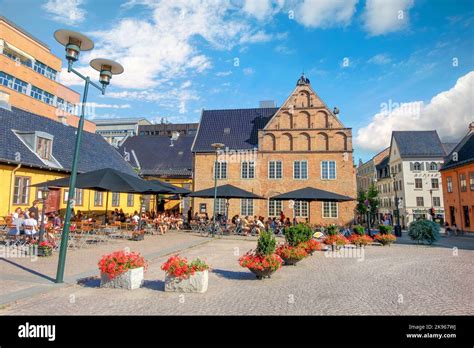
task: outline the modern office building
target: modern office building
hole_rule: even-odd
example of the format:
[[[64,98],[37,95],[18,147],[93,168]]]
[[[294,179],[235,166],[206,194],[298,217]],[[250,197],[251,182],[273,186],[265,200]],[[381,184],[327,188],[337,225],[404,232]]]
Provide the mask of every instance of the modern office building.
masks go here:
[[[138,130],[138,134],[141,135],[171,136],[176,133],[178,133],[181,135],[190,135],[194,136],[196,134],[199,124],[200,123],[187,123],[183,124],[165,123],[156,123],[158,124],[139,125]]]
[[[139,127],[142,125],[152,125],[146,118],[114,118],[112,119],[98,119],[94,120],[96,127],[96,133],[100,134],[106,139],[108,143],[116,147],[117,147],[128,137],[137,135],[139,131]]]
[[[80,101],[80,95],[57,81],[62,65],[62,59],[52,54],[50,49],[47,45],[4,17],[0,15],[0,91],[6,93],[9,97],[1,96],[8,99],[8,104],[24,110],[77,128],[79,119],[77,111],[77,105]],[[85,120],[84,130],[91,132],[95,132],[95,123]]]

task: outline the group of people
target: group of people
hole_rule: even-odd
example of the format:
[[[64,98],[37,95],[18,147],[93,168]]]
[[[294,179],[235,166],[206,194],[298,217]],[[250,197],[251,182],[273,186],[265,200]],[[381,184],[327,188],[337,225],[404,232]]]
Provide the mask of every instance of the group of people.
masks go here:
[[[8,234],[18,240],[23,239],[27,242],[33,242],[38,236],[42,220],[42,214],[40,214],[38,206],[40,201],[35,200],[30,208],[23,210],[19,207],[10,215],[5,218],[9,229]],[[55,229],[61,229],[62,223],[59,215],[56,211],[55,212],[45,215],[45,219],[44,224]],[[45,238],[48,240],[54,240],[53,236],[47,231],[45,231]]]

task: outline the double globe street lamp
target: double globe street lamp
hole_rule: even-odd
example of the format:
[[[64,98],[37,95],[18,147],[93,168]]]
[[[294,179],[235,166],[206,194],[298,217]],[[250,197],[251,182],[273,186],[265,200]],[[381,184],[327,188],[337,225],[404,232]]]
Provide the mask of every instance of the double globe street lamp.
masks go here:
[[[93,59],[89,65],[100,73],[99,81],[100,85],[91,81],[89,76],[85,76],[73,68],[73,64],[78,60],[81,51],[89,51],[93,49],[94,45],[93,41],[86,36],[80,33],[70,30],[62,29],[57,31],[53,34],[56,40],[65,47],[66,54],[66,58],[68,62],[68,72],[73,73],[85,81],[81,107],[81,112],[77,130],[69,187],[69,191],[60,248],[59,258],[56,278],[55,283],[63,283],[67,247],[68,243],[71,216],[74,203],[76,178],[77,174],[77,167],[85,117],[85,111],[89,86],[97,88],[104,96],[106,88],[110,83],[112,76],[123,73],[124,69],[120,64],[112,60],[101,58]]]

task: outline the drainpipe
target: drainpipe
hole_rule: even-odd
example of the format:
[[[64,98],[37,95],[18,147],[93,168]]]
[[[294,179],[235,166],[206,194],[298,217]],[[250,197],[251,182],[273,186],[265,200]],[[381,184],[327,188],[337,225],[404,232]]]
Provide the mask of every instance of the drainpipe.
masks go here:
[[[9,214],[11,212],[12,202],[12,198],[14,187],[14,183],[13,185],[14,179],[14,177],[17,171],[21,168],[22,164],[20,162],[17,167],[12,171],[11,175],[10,188],[8,204],[8,210],[7,214]]]

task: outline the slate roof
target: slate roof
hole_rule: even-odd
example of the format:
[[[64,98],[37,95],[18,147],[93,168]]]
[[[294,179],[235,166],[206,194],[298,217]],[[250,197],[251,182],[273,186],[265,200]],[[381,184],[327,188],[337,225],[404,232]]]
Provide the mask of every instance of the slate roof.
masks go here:
[[[170,138],[167,136],[158,136],[154,135],[146,136],[140,135],[127,138],[121,145],[118,150],[123,157],[127,151],[130,163],[134,167],[140,167],[142,175],[174,177],[192,177],[193,161],[191,147],[194,139],[194,135],[180,135],[178,139],[173,141],[173,146],[170,146]],[[133,156],[132,149],[136,156]]]
[[[441,171],[444,170],[461,166],[474,162],[474,131],[467,134],[447,156]],[[457,161],[453,160],[452,152],[457,152]]]
[[[442,143],[446,155],[450,154],[453,149],[457,146],[457,143]]]
[[[75,144],[75,138],[76,128],[64,125],[62,123],[13,107],[11,111],[0,107],[0,162],[21,163],[24,165],[70,172],[71,168]],[[105,141],[101,135],[84,131],[82,139],[81,148],[78,165],[78,172],[86,172],[106,168],[111,168],[132,175],[137,176],[132,167],[118,154],[116,150]],[[58,161],[62,168],[49,167],[34,154],[15,134],[12,130],[27,132],[42,131],[54,136],[52,152],[53,157]],[[22,157],[19,162],[16,157],[17,152]]]
[[[203,110],[200,123],[192,151],[195,152],[213,152],[214,150],[210,145],[214,143],[224,143],[229,149],[240,150],[252,149],[258,146],[258,130],[263,129],[268,122],[279,108],[253,108],[251,109],[206,110]]]
[[[443,157],[446,155],[445,150],[436,131],[392,131],[392,139],[396,140],[401,157]]]

